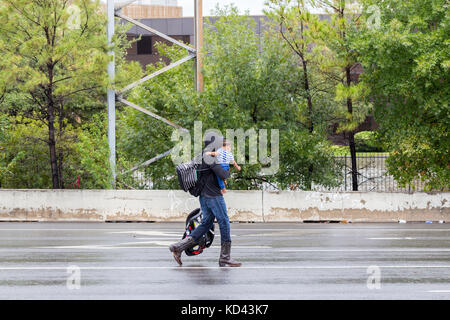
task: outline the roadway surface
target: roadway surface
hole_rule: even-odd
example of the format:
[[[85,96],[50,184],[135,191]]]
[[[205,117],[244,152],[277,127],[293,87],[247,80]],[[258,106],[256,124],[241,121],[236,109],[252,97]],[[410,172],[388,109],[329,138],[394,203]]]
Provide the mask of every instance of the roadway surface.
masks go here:
[[[243,268],[218,268],[218,261],[220,237],[216,237],[213,246],[197,257],[183,257],[184,266],[178,267],[167,247],[182,236],[183,225],[178,223],[151,224],[141,223],[112,224],[92,223],[0,223],[0,299],[212,299],[443,299],[450,299],[450,224],[232,224],[232,257],[243,263]]]

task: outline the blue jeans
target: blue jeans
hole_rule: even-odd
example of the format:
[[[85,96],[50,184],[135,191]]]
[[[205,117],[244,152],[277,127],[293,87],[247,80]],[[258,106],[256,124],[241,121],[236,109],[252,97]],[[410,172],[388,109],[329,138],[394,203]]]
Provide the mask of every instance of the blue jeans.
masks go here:
[[[209,198],[209,197],[200,196],[199,198],[202,212],[203,215],[202,222],[190,235],[195,241],[199,241],[199,240],[213,225],[215,217],[219,225],[222,243],[227,242],[231,242],[230,225],[225,202],[223,196]]]
[[[218,182],[219,186],[221,190],[226,188],[225,185],[224,181],[220,178],[217,176],[216,175]],[[230,167],[228,163],[227,165],[226,163],[224,164],[220,164],[222,167],[224,169],[228,171],[229,171]]]

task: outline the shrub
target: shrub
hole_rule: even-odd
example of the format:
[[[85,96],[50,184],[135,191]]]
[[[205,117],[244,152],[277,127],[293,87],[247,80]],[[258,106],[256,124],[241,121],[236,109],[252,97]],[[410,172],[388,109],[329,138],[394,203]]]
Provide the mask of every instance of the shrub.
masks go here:
[[[378,136],[376,132],[370,131],[363,131],[356,134],[355,135],[355,139],[356,151],[359,152],[381,152],[385,151],[383,147],[378,138]]]

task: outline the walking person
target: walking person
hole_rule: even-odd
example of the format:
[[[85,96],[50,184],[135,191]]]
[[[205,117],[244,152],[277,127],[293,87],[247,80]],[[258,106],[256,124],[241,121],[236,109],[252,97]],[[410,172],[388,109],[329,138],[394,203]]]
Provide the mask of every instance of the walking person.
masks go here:
[[[178,264],[182,266],[181,256],[182,252],[187,249],[196,245],[199,240],[213,225],[216,218],[219,225],[221,237],[221,247],[219,259],[219,266],[222,267],[228,266],[233,267],[240,267],[242,264],[236,261],[231,258],[231,239],[229,217],[228,217],[226,204],[217,178],[225,180],[230,176],[230,172],[226,170],[216,161],[205,161],[206,152],[204,150],[202,162],[202,179],[204,179],[204,186],[199,197],[200,204],[203,216],[201,224],[186,238],[176,243],[172,244],[169,248]],[[205,148],[211,149],[212,144],[216,145],[216,150],[223,146],[223,137],[212,136],[211,140],[205,141]]]

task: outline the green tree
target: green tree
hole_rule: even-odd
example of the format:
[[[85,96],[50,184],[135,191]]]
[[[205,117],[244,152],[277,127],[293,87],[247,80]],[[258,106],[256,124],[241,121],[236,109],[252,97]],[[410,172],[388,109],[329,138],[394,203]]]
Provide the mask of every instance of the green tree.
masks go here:
[[[270,0],[265,3],[268,8],[265,13],[274,24],[273,29],[278,30],[278,34],[273,36],[278,38],[287,45],[290,50],[295,54],[299,61],[300,67],[293,76],[297,76],[300,84],[303,90],[296,90],[299,95],[297,99],[305,106],[303,121],[299,121],[303,127],[306,127],[311,135],[319,134],[325,136],[327,130],[331,124],[337,120],[336,116],[335,107],[332,102],[334,97],[334,86],[321,73],[319,69],[319,57],[321,52],[317,50],[317,39],[316,34],[320,32],[326,25],[326,21],[321,21],[318,15],[311,13],[311,1],[297,0]],[[310,178],[313,176],[314,167],[311,162],[308,170]],[[311,184],[306,188],[311,190]],[[312,183],[311,178],[306,182]]]
[[[301,65],[301,71],[299,75],[304,90],[301,91],[306,101],[307,109],[307,127],[310,133],[313,133],[315,125],[313,106],[314,103],[313,98],[319,91],[319,85],[313,82],[314,71],[312,70],[315,66],[314,59],[315,54],[312,49],[314,45],[315,38],[313,36],[321,24],[317,15],[311,14],[307,2],[302,0],[270,0],[265,3],[269,9],[264,13],[275,23],[281,37],[298,58]]]
[[[371,110],[371,104],[365,99],[368,94],[368,90],[367,86],[363,81],[359,81],[354,70],[359,65],[358,56],[354,50],[353,41],[353,34],[358,33],[361,28],[359,18],[360,7],[357,1],[341,0],[315,0],[310,2],[313,6],[325,11],[329,16],[329,20],[323,20],[327,23],[318,30],[315,43],[317,47],[315,51],[319,60],[320,69],[326,80],[330,85],[334,87],[336,107],[336,114],[340,114],[343,119],[339,123],[339,131],[345,131],[348,142],[351,156],[352,191],[358,191],[358,174],[356,157],[355,132],[359,124],[364,121]]]
[[[208,53],[206,60],[205,75],[211,86],[210,94],[215,100],[209,104],[215,106],[216,118],[223,119],[223,123],[230,123],[230,120],[239,117],[245,121],[235,123],[231,122],[236,127],[262,129],[280,129],[280,169],[275,176],[262,177],[258,175],[260,168],[256,166],[246,166],[246,170],[252,170],[236,177],[235,182],[246,182],[236,186],[244,189],[250,185],[257,189],[262,181],[272,183],[283,188],[287,187],[311,190],[313,183],[331,186],[331,179],[325,179],[322,169],[312,170],[327,161],[328,177],[333,176],[335,184],[338,176],[326,138],[323,121],[319,120],[325,111],[326,107],[314,77],[310,77],[310,69],[302,63],[308,63],[309,55],[306,50],[293,53],[292,47],[308,46],[307,40],[289,44],[282,39],[281,42],[278,27],[268,23],[263,27],[266,31],[262,36],[256,35],[254,21],[242,15],[233,7],[226,7],[215,14],[221,17],[206,33],[206,49]],[[289,184],[284,182],[283,175],[290,175]],[[312,103],[319,105],[319,100],[321,104],[312,110]],[[299,64],[299,54],[305,58]],[[312,141],[318,142],[315,147],[310,146]],[[220,112],[226,112],[222,118]]]
[[[0,114],[0,188],[5,186],[4,180],[5,181],[13,175],[13,173],[17,166],[17,163],[24,158],[24,152],[19,150],[11,152],[11,148],[4,142],[11,140],[11,128],[12,126],[10,120],[7,115]],[[15,146],[11,146],[14,148]]]
[[[51,177],[50,164],[48,160],[48,151],[46,143],[46,128],[41,122],[20,116],[11,116],[3,115],[4,122],[8,122],[2,129],[3,133],[0,137],[1,158],[0,163],[4,163],[0,175],[0,183],[3,188],[27,188],[31,189],[40,188],[44,189],[51,186]]]
[[[304,125],[304,101],[302,79],[296,76],[301,69],[297,60],[287,46],[270,36],[260,36],[256,33],[254,20],[246,15],[241,16],[235,7],[227,7],[223,9],[218,8],[215,15],[219,17],[218,21],[205,27],[205,56],[204,67],[205,91],[199,95],[194,89],[193,72],[193,64],[188,63],[159,76],[157,81],[150,81],[133,91],[128,99],[190,130],[193,137],[194,121],[202,121],[204,129],[217,128],[225,135],[227,129],[280,129],[280,151],[281,160],[279,173],[271,176],[260,176],[261,164],[243,165],[243,170],[235,175],[229,182],[229,188],[250,189],[261,188],[262,183],[270,183],[282,187],[307,189],[311,182],[329,185],[336,184],[338,170],[334,165],[329,145],[323,135],[310,135],[308,127]],[[118,135],[119,154],[140,163],[169,149],[174,145],[170,141],[173,128],[135,111],[129,109],[120,114],[121,123]],[[178,184],[173,163],[170,158],[165,158],[144,169],[156,188],[167,187],[176,188]],[[159,49],[161,54],[173,61],[186,54],[174,46],[161,45]],[[313,176],[309,175],[308,168],[313,162],[318,165],[326,163],[321,171],[317,170]],[[162,61],[157,67],[149,66],[148,71],[153,71],[164,66]],[[289,179],[279,180],[286,174],[289,170]],[[299,159],[294,163],[290,163],[292,159]]]
[[[10,116],[3,114],[0,118],[0,187],[7,188],[47,189],[52,187],[50,164],[48,160],[48,147],[46,139],[49,130],[42,122],[21,116]],[[108,157],[109,151],[106,132],[107,124],[105,115],[99,114],[92,117],[91,121],[75,127],[69,123],[65,123],[65,134],[58,142],[58,149],[64,159],[64,166],[60,167],[60,177],[64,178],[63,182],[64,188],[103,189],[111,188],[111,174]],[[54,128],[59,131],[59,122]]]
[[[111,189],[113,180],[109,160],[109,148],[107,134],[107,119],[105,113],[94,115],[92,119],[76,130],[76,140],[73,146],[73,152],[69,153],[67,164],[70,171],[70,176],[77,179],[80,187],[84,189]]]
[[[0,49],[2,56],[0,63],[0,96],[3,96],[1,110],[38,120],[49,130],[45,138],[48,148],[52,188],[63,188],[63,149],[58,149],[57,140],[62,141],[69,119],[78,119],[87,113],[92,115],[92,110],[104,106],[104,97],[106,89],[110,84],[106,71],[109,60],[108,51],[114,50],[118,66],[118,79],[123,80],[128,77],[140,77],[140,67],[137,63],[125,64],[124,59],[125,50],[129,44],[124,33],[125,27],[120,26],[111,48],[107,46],[106,31],[106,16],[100,12],[99,1],[85,0],[40,1],[18,0],[0,0]]]
[[[409,184],[416,179],[425,180],[429,189],[449,188],[450,184],[450,139],[449,135],[450,121],[449,103],[450,97],[450,17],[449,2],[445,0],[392,0],[382,1],[362,0],[364,28],[360,34],[355,34],[353,49],[357,52],[366,71],[363,76],[365,82],[369,84],[372,92],[370,98],[374,103],[376,120],[380,126],[380,133],[391,152],[388,162],[389,172],[402,184]],[[374,24],[374,18],[378,19],[378,24]]]

